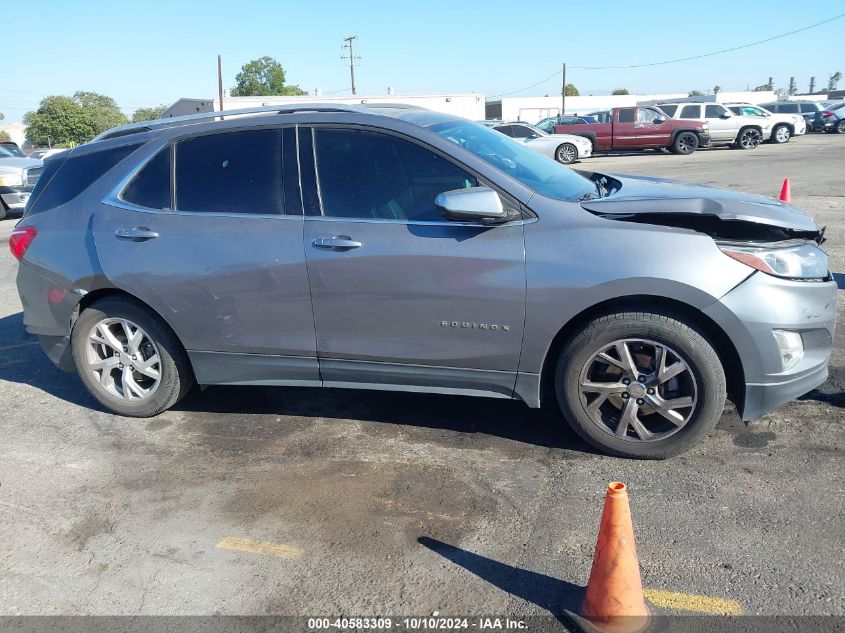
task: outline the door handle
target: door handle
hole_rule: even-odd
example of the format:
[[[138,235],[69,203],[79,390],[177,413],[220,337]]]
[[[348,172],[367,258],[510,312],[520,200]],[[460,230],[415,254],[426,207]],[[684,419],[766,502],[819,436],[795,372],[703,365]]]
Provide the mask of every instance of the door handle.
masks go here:
[[[317,248],[340,250],[347,250],[362,247],[362,242],[353,240],[348,236],[341,235],[328,238],[321,238],[315,239],[312,243],[313,246]]]
[[[115,236],[120,239],[124,239],[138,242],[150,240],[159,237],[159,233],[146,227],[135,227],[130,229],[119,229],[115,231]]]

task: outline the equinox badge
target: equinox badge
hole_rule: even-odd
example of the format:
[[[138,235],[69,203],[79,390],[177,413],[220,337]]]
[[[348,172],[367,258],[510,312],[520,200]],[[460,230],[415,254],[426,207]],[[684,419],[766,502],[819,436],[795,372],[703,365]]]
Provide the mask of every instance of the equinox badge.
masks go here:
[[[472,322],[455,321],[441,320],[441,326],[446,327],[483,330],[510,332],[510,325],[480,323]]]

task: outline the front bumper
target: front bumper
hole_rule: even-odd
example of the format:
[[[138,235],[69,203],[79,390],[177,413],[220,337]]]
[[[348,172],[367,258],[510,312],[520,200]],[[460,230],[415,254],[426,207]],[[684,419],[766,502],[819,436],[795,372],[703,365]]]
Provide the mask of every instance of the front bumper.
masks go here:
[[[740,357],[744,378],[744,393],[736,404],[744,421],[756,420],[781,405],[806,393],[823,383],[827,378],[836,318],[837,286],[836,281],[818,282],[805,282],[782,279],[757,272],[705,311],[723,328],[734,344]],[[783,369],[780,352],[773,334],[776,328],[800,333],[804,352],[802,359],[793,367],[787,370]]]
[[[7,207],[11,210],[23,210],[33,190],[33,186],[0,186],[0,196]]]
[[[577,145],[578,157],[579,159],[591,157],[592,155],[592,143],[583,146]]]
[[[710,147],[711,143],[711,137],[709,132],[698,132],[699,142],[699,147],[704,148]]]

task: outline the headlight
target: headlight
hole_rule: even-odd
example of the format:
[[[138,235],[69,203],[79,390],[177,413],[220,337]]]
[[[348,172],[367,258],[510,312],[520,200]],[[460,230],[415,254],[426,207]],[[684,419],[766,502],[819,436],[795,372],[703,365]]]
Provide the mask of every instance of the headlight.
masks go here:
[[[702,124],[702,129],[705,131],[709,131],[709,122],[705,121]]]
[[[782,247],[769,247],[737,246],[721,243],[719,247],[726,255],[758,270],[778,277],[796,279],[823,279],[827,277],[829,272],[827,254],[814,244],[810,243],[801,244]]]
[[[12,174],[10,175],[0,175],[0,186],[23,186],[23,177],[19,174]]]

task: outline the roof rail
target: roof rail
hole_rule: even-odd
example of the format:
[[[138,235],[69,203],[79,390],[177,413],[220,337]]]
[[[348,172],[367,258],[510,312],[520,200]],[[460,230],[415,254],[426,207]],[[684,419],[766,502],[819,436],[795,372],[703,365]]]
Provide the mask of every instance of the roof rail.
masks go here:
[[[240,116],[256,114],[289,114],[299,112],[359,112],[382,108],[409,109],[418,109],[418,107],[405,104],[369,104],[365,105],[331,104],[315,102],[311,103],[262,106],[229,110],[197,113],[193,114],[128,124],[107,130],[95,137],[92,141],[104,140],[153,130],[190,124],[198,122],[231,116]]]

